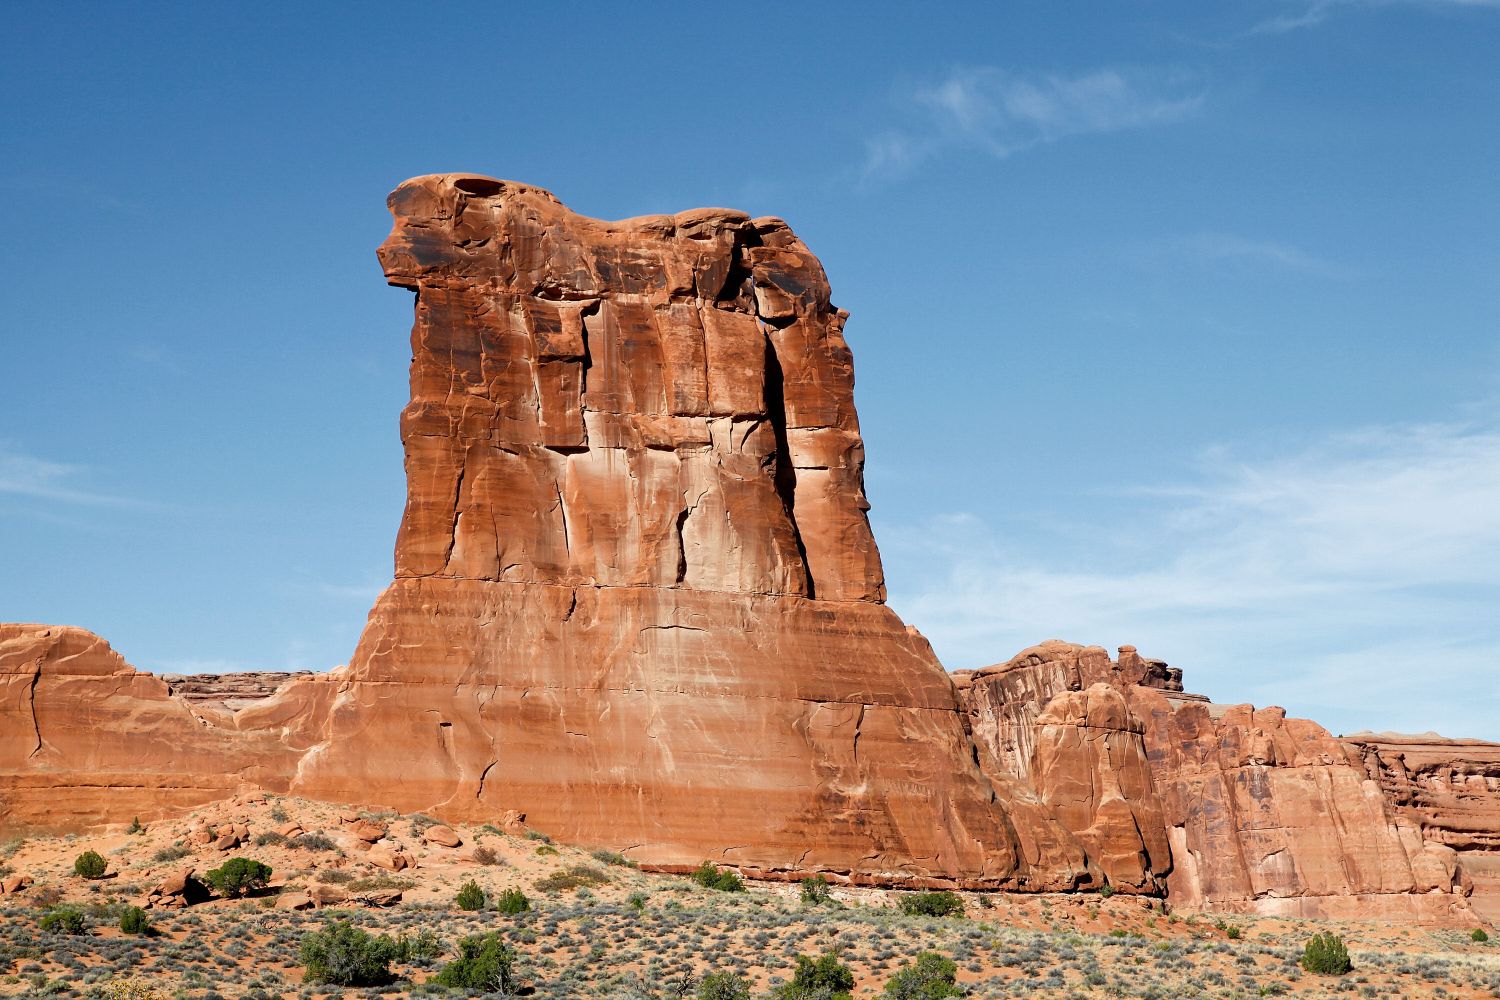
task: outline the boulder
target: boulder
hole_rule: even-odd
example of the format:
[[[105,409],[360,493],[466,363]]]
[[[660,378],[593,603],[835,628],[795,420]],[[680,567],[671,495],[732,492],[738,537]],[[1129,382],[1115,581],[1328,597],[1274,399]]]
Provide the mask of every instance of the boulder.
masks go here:
[[[384,825],[368,821],[360,821],[352,827],[350,831],[355,838],[366,843],[373,843],[382,839],[387,834],[387,829]]]
[[[423,833],[423,838],[427,843],[449,848],[459,847],[463,842],[462,838],[451,828],[445,825],[434,825],[426,829]]]
[[[314,908],[317,904],[310,894],[306,892],[295,891],[291,892],[282,892],[276,897],[275,908],[283,910],[306,910]]]
[[[400,871],[413,866],[414,862],[410,856],[401,850],[381,845],[376,845],[371,847],[366,856],[366,860],[375,865],[393,872]]]

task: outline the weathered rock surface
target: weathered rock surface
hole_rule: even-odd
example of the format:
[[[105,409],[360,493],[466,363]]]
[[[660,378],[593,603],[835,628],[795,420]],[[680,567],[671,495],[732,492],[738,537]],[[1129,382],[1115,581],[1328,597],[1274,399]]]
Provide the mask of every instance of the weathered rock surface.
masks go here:
[[[174,696],[161,678],[134,670],[104,640],[80,628],[0,623],[0,829],[62,831],[159,816],[255,788],[285,790],[312,731],[321,727],[331,686],[329,675],[292,680],[279,711],[298,720],[289,726],[261,725],[241,726],[242,719],[214,709],[198,711],[190,701]]]
[[[280,672],[268,671],[217,674],[160,674],[160,679],[166,683],[171,694],[178,696],[192,704],[198,710],[215,709],[230,713],[268,699],[294,680],[307,680],[313,676],[311,671]]]
[[[1395,813],[1420,832],[1428,852],[1445,867],[1448,859],[1443,851],[1451,852],[1463,878],[1473,883],[1472,907],[1491,921],[1500,921],[1500,744],[1478,740],[1448,739],[1432,734],[1356,733],[1341,740],[1352,763],[1377,784]]]
[[[886,608],[879,557],[868,526],[850,355],[820,264],[782,221],[716,209],[608,223],[578,216],[536,187],[447,174],[408,181],[390,198],[397,225],[380,252],[389,282],[417,291],[410,402],[402,417],[409,495],[396,549],[396,579],[372,611],[324,744],[302,764],[293,788],[301,794],[349,801],[379,787],[382,801],[460,821],[514,810],[561,839],[619,848],[646,865],[687,867],[709,858],[763,873],[842,872],[857,880],[923,880],[981,886],[1070,886],[1089,876],[1080,867],[1028,855],[993,787],[976,766],[952,685],[924,640]],[[1067,838],[1041,811],[1035,840]]]
[[[1417,828],[1389,809],[1377,783],[1350,763],[1341,744],[1314,722],[1286,718],[1283,709],[1217,705],[1181,691],[1181,674],[1124,646],[1116,662],[1102,649],[1052,641],[1025,651],[1006,663],[957,677],[975,734],[1007,773],[1032,783],[1113,880],[1120,874],[1128,888],[1164,876],[1174,905],[1290,916],[1379,916],[1446,920],[1466,911],[1467,880],[1453,853],[1440,845],[1425,846]],[[1139,776],[1142,751],[1149,764],[1149,782]]]

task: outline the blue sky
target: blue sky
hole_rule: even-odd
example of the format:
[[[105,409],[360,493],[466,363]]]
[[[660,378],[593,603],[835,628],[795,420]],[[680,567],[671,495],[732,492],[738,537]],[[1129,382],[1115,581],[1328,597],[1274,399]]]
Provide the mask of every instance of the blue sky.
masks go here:
[[[396,418],[406,396],[410,294],[385,288],[373,252],[390,227],[383,196],[408,175],[472,170],[547,186],[578,212],[610,218],[720,204],[787,218],[825,263],[855,351],[874,520],[896,610],[927,634],[950,669],[996,662],[1045,637],[1140,648],[1186,669],[1189,687],[1221,700],[1281,704],[1344,732],[1370,727],[1500,737],[1500,5],[1476,0],[1248,0],[1242,3],[762,4],[715,13],[699,5],[361,5],[311,14],[295,5],[15,5],[0,43],[0,173],[7,195],[0,410],[0,619],[79,624],[98,631],[142,669],[324,668],[346,660],[390,565],[404,487]]]

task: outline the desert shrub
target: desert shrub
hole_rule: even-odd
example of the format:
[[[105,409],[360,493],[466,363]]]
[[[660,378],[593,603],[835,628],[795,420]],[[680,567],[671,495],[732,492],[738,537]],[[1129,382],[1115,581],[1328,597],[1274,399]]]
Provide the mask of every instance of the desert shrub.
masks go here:
[[[176,860],[189,856],[193,852],[188,848],[180,844],[176,844],[160,849],[153,857],[153,863],[159,864]]]
[[[459,943],[459,956],[441,969],[432,981],[441,986],[509,995],[514,991],[515,984],[514,967],[517,953],[505,944],[497,932],[464,937]]]
[[[597,861],[607,865],[635,868],[639,865],[617,852],[600,849],[591,852],[591,856]]]
[[[883,994],[902,1000],[939,1000],[964,996],[964,991],[956,986],[957,963],[935,952],[921,952],[913,962],[903,967],[886,984]]]
[[[699,982],[696,993],[697,1000],[751,1000],[751,984],[745,977],[731,972],[718,972],[708,974]]]
[[[133,835],[144,833],[146,829],[144,825],[140,822],[139,817],[135,816],[125,833]]]
[[[364,986],[381,985],[391,980],[390,967],[398,949],[397,943],[385,935],[374,936],[343,921],[335,921],[322,930],[304,934],[300,948],[300,957],[305,969],[305,982],[345,986]]]
[[[40,918],[39,925],[41,930],[50,933],[69,935],[79,935],[84,933],[86,929],[86,921],[82,912],[71,908],[57,908],[46,913]]]
[[[476,911],[482,909],[486,903],[487,897],[483,889],[475,881],[469,880],[462,885],[455,898],[455,903],[460,909],[468,911]]]
[[[593,887],[606,884],[611,880],[602,870],[585,865],[577,864],[563,869],[535,881],[536,887],[545,892],[565,891],[585,887]]]
[[[347,888],[355,892],[363,892],[389,890],[396,890],[403,891],[414,887],[416,883],[412,880],[399,878],[384,872],[352,880],[347,882]]]
[[[265,831],[256,836],[254,842],[256,846],[266,847],[267,846],[279,846],[287,843],[287,838],[283,835],[274,831]]]
[[[77,856],[74,863],[74,874],[86,879],[94,880],[101,879],[105,876],[108,866],[106,859],[95,851],[89,850]]]
[[[281,804],[277,803],[270,810],[269,815],[272,821],[279,823],[286,823],[288,816]]]
[[[527,896],[520,889],[507,889],[499,895],[497,902],[497,908],[500,913],[507,915],[516,915],[530,910],[530,902]]]
[[[1303,968],[1310,972],[1325,975],[1342,975],[1348,973],[1352,968],[1346,945],[1341,937],[1331,932],[1322,932],[1315,935],[1306,943],[1301,961]]]
[[[801,880],[801,901],[808,905],[822,905],[831,901],[831,895],[827,879],[821,875]]]
[[[852,991],[855,981],[851,970],[840,962],[836,951],[830,951],[815,960],[803,955],[796,955],[796,966],[791,980],[776,989],[772,994],[773,1000],[852,1000]]]
[[[1226,926],[1225,931],[1227,937],[1232,940],[1238,940],[1242,938],[1242,929],[1237,925],[1230,924]]]
[[[898,898],[898,904],[902,912],[907,915],[940,917],[949,916],[961,916],[964,912],[963,900],[952,891],[942,890],[938,891],[904,894]]]
[[[1470,935],[1471,940],[1478,943],[1483,943],[1489,941],[1489,936],[1483,928],[1475,928]]]
[[[163,995],[147,981],[137,976],[126,980],[112,980],[98,988],[97,993],[91,990],[89,996],[97,996],[102,1000],[161,1000]]]
[[[355,880],[356,876],[351,872],[338,869],[325,869],[318,872],[316,881],[329,884],[346,884]]]
[[[533,830],[526,830],[525,837],[530,840],[539,841],[550,844],[552,840],[550,836],[539,831]]]
[[[419,960],[426,960],[435,958],[443,952],[443,943],[431,929],[425,928],[412,935],[400,934],[395,940],[395,947],[393,951],[393,961],[407,963]]]
[[[642,892],[634,892],[629,895],[627,899],[627,904],[637,912],[644,912],[648,901],[648,895]]]
[[[225,897],[238,898],[265,888],[273,871],[269,866],[249,858],[236,857],[228,859],[221,867],[208,871],[205,878],[215,890]]]
[[[491,866],[495,865],[499,860],[498,856],[494,849],[487,846],[479,846],[474,848],[472,854],[473,860],[482,865]]]
[[[320,832],[307,832],[298,835],[288,842],[291,847],[301,850],[324,852],[336,851],[336,844],[327,836]]]
[[[119,920],[119,927],[122,932],[133,935],[146,935],[150,933],[151,927],[151,920],[145,910],[138,906],[128,906],[122,913]]]
[[[732,892],[744,891],[744,886],[739,874],[727,869],[720,869],[712,863],[706,860],[690,874],[691,880],[703,887],[719,891]]]
[[[1098,895],[1103,898],[1110,898],[1116,893],[1116,889],[1112,885],[1105,884],[1099,888]]]
[[[536,847],[535,854],[539,856],[558,856],[559,852],[556,847],[545,843]]]

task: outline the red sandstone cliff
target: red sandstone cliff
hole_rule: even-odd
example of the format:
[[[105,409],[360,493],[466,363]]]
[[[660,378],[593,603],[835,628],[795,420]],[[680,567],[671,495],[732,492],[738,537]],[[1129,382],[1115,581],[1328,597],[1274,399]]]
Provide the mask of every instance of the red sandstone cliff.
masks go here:
[[[1377,783],[1349,762],[1342,745],[1314,722],[1286,718],[1283,709],[1217,705],[1181,691],[1181,674],[1124,646],[1116,662],[1102,649],[1052,641],[1022,652],[1004,664],[957,676],[974,732],[1006,774],[1028,781],[1047,799],[1057,817],[1084,842],[1114,884],[1134,891],[1163,878],[1174,905],[1290,916],[1452,918],[1465,912],[1470,883],[1452,848],[1423,839],[1416,825],[1391,808]],[[1500,801],[1492,797],[1486,807],[1496,816]]]
[[[766,873],[834,871],[858,880],[941,881],[975,886],[1070,887],[1091,877],[1078,847],[1035,853],[1027,844],[1068,840],[1042,812],[1008,808],[976,765],[952,684],[923,640],[886,607],[879,556],[868,526],[850,353],[820,264],[782,221],[716,209],[606,223],[574,214],[541,189],[477,177],[445,174],[406,182],[390,198],[396,226],[379,253],[389,281],[417,292],[410,402],[402,417],[409,495],[396,549],[396,579],[373,608],[325,742],[300,766],[295,791],[336,800],[366,796],[460,820],[513,810],[561,838],[625,850],[645,864],[687,867],[707,858]]]

